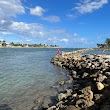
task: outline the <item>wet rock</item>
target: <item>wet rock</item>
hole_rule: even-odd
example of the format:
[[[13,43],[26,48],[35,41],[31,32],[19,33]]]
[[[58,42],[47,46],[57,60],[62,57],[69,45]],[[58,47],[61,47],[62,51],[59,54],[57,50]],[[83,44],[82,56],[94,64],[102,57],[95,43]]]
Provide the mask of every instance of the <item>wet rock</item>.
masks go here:
[[[59,93],[61,94],[58,94],[58,100],[60,101],[67,98],[67,95],[63,93]]]
[[[66,89],[66,95],[69,96],[71,95],[73,91],[71,90],[73,89]]]
[[[66,82],[63,81],[59,82],[59,85],[64,85],[64,83]]]
[[[65,82],[67,83],[65,84],[71,84],[73,82],[73,78],[71,78]]]
[[[43,102],[42,107],[46,109],[50,107],[52,102],[51,103],[51,98],[50,97],[46,97]]]

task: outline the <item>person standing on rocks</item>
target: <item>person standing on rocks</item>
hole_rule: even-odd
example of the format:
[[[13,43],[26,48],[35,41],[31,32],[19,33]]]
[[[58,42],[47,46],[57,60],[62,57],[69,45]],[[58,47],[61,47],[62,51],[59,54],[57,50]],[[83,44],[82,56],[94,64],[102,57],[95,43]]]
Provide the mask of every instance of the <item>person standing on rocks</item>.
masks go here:
[[[59,56],[61,52],[60,53],[60,49],[57,50],[57,55]]]
[[[61,55],[63,56],[64,55],[64,51],[62,49]]]

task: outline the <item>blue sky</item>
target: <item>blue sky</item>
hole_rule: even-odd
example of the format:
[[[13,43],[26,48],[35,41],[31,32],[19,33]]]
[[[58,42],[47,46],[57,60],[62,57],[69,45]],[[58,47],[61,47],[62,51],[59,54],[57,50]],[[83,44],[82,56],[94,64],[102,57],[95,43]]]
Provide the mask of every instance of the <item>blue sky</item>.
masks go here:
[[[0,40],[6,40],[6,42],[26,43],[30,44],[34,43],[41,44],[39,43],[46,44],[55,44],[60,46],[61,47],[70,47],[74,48],[87,47],[96,47],[97,42],[98,43],[104,43],[105,39],[110,37],[110,1],[108,0],[0,0]]]

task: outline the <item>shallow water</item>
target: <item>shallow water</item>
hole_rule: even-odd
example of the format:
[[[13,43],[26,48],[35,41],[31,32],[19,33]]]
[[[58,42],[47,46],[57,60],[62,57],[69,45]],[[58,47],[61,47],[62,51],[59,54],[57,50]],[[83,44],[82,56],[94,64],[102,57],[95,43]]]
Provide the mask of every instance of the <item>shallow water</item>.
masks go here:
[[[56,54],[57,49],[48,49],[30,48],[3,48],[5,49],[0,49],[0,108],[3,104],[7,104],[12,110],[31,110],[31,109],[34,104],[34,100],[38,98],[39,97],[45,96],[52,95],[56,94],[56,91],[51,89],[51,86],[55,85],[58,81],[64,80],[67,78],[66,75],[67,71],[61,68],[57,67],[50,63],[51,58]],[[65,51],[73,51],[77,49],[75,49],[62,49]]]

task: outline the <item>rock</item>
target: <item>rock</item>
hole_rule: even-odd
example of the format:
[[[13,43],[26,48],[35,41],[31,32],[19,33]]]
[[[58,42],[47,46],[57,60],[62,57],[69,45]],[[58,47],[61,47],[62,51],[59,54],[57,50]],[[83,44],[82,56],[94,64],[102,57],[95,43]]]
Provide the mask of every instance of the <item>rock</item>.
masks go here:
[[[61,107],[61,106],[64,102],[63,101],[59,101],[56,105],[57,107]]]
[[[89,62],[87,66],[89,67],[93,64],[90,63]]]
[[[92,101],[86,101],[86,105],[85,108],[92,107],[90,106],[94,105],[94,101],[90,100]]]
[[[77,97],[77,93],[76,93],[71,96],[73,97]]]
[[[93,92],[91,91],[91,87],[89,86],[84,88],[81,90],[82,94],[83,92],[82,97],[88,101],[92,100],[93,98]]]
[[[72,71],[72,76],[75,77],[76,77],[77,73],[76,71]]]
[[[65,82],[67,83],[65,84],[71,84],[73,82],[73,78],[71,78]]]
[[[76,101],[76,107],[83,108],[85,106],[86,102],[86,100],[82,99],[80,99]]]
[[[97,87],[98,90],[102,90],[104,87],[104,85],[100,82],[98,82],[96,83]]]
[[[90,100],[91,101],[87,101],[83,99],[80,99],[76,101],[76,106],[82,108],[87,108],[92,106],[93,104],[94,106],[94,101]]]
[[[31,110],[38,110],[40,108],[38,106],[34,106],[34,108],[33,106]]]
[[[46,97],[43,102],[42,107],[46,109],[50,107],[52,102],[51,101],[50,97]]]
[[[84,78],[88,76],[89,74],[86,72],[84,72],[82,78]]]
[[[63,81],[59,82],[59,85],[64,85],[64,83],[66,82]]]
[[[98,82],[102,82],[106,79],[108,78],[104,75],[100,74],[99,74],[97,79],[96,79]]]
[[[110,77],[106,80],[107,84],[109,84],[110,86]]]
[[[99,104],[100,102],[101,104],[102,100],[103,95],[101,94],[94,94],[94,101]]]
[[[68,106],[67,106],[65,110],[80,110],[79,106],[78,108],[72,105]]]
[[[65,83],[68,85],[69,84],[73,83],[73,85],[75,87],[71,88],[74,90],[69,89],[65,88],[66,89],[66,93],[62,93],[58,94],[58,101],[56,105],[54,106],[57,108],[52,108],[49,110],[78,110],[82,109],[87,110],[100,110],[100,104],[105,103],[105,101],[109,96],[110,98],[110,91],[109,93],[110,87],[110,71],[109,73],[110,67],[110,59],[108,62],[108,59],[104,58],[103,55],[95,55],[97,54],[91,55],[79,55],[79,53],[86,51],[85,48],[84,50],[80,50],[72,52],[66,53],[65,54],[62,58],[62,56],[58,57],[58,56],[53,58],[52,62],[59,66],[63,67],[71,71],[71,74],[70,74],[72,78],[71,78],[65,82],[63,82],[62,81],[58,84],[62,85]],[[103,106],[101,110],[105,110]],[[76,88],[74,85],[77,85]],[[76,79],[77,82],[75,82]],[[106,109],[108,110],[108,108]],[[74,79],[74,82],[73,80]]]
[[[66,93],[67,91],[66,95],[69,96],[71,95],[73,91],[71,90],[73,89],[66,89]]]
[[[51,106],[53,107],[50,107],[46,110],[56,110],[56,106]]]
[[[66,99],[67,97],[67,95],[63,93],[59,93],[61,94],[58,94],[58,100],[61,101],[62,99]]]
[[[106,76],[110,76],[110,72],[106,72],[104,73]]]

